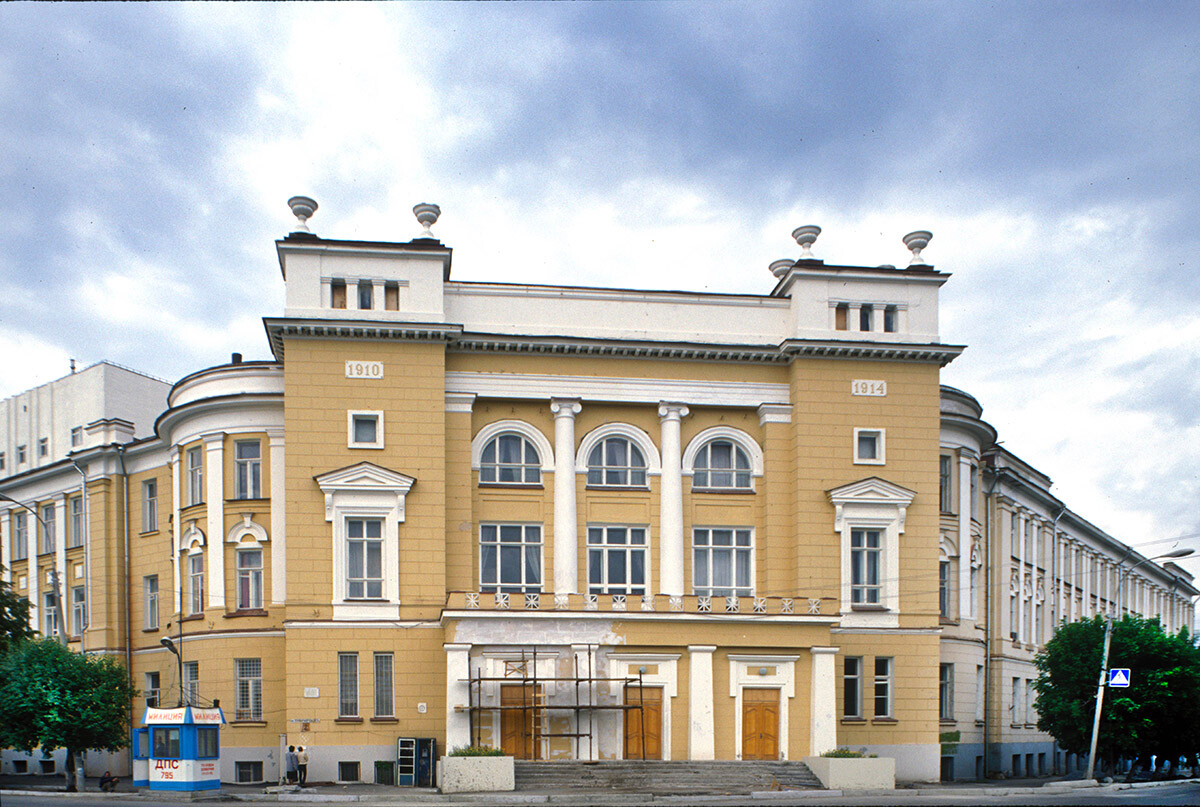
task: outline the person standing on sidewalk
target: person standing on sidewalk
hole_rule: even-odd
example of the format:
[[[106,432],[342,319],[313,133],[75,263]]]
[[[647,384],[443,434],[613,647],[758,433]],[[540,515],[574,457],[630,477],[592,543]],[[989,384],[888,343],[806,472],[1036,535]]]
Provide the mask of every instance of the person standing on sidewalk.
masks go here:
[[[286,779],[289,784],[293,784],[297,782],[298,766],[298,759],[295,750],[295,746],[289,745],[285,757],[285,761]]]
[[[309,759],[309,755],[304,746],[300,746],[297,753],[298,773],[298,780],[301,787],[306,786],[307,776],[307,768]]]

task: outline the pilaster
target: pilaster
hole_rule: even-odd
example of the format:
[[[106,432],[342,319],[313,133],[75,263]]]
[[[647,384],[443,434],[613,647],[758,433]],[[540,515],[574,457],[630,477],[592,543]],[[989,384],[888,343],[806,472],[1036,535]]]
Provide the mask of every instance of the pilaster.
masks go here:
[[[578,534],[575,467],[575,415],[581,411],[581,405],[578,399],[568,398],[553,398],[550,407],[555,419],[555,442],[554,519],[553,568],[555,593],[578,593]]]
[[[224,433],[202,435],[205,452],[205,496],[207,504],[207,546],[206,571],[204,583],[208,593],[206,607],[224,609],[225,604],[224,541],[224,474],[223,453]]]
[[[688,406],[678,403],[661,402],[658,409],[661,425],[662,472],[660,480],[660,583],[661,593],[671,596],[682,596],[684,592],[684,554],[682,476],[681,421],[689,413]],[[711,722],[711,696],[709,710]],[[711,737],[708,742],[711,750]]]

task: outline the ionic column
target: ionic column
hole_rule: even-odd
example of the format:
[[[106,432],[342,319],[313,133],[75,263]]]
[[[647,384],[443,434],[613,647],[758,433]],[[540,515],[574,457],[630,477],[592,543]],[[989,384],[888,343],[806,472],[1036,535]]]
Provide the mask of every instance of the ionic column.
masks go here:
[[[852,331],[861,331],[861,304],[855,303],[849,303],[847,313],[847,330]]]
[[[716,648],[712,645],[689,645],[689,760],[714,760],[713,659],[713,654]]]
[[[286,602],[287,579],[286,556],[287,545],[286,526],[286,506],[284,429],[267,429],[270,484],[269,493],[271,500],[271,602],[280,606]]]
[[[832,647],[811,647],[810,651],[812,665],[811,674],[810,727],[810,739],[809,756],[818,756],[837,747],[837,723],[835,715],[836,697],[836,678],[835,661],[838,648]]]
[[[467,709],[470,705],[469,664],[470,644],[443,644],[446,660],[446,749],[469,746],[473,743],[470,734],[471,718]]]
[[[578,544],[575,457],[575,415],[582,409],[578,399],[564,398],[553,398],[550,405],[555,418],[555,453],[553,567],[555,593],[578,593]]]
[[[661,402],[658,410],[661,426],[662,471],[660,481],[660,592],[670,596],[682,596],[684,592],[684,555],[682,474],[681,419],[690,412],[685,404]],[[711,741],[710,737],[710,756],[704,758],[711,759]],[[711,724],[711,701],[710,697],[710,720]]]
[[[205,584],[208,593],[206,607],[224,609],[225,603],[224,547],[225,541],[224,516],[224,482],[223,451],[224,433],[202,435],[206,460],[204,468],[205,477],[207,550]]]

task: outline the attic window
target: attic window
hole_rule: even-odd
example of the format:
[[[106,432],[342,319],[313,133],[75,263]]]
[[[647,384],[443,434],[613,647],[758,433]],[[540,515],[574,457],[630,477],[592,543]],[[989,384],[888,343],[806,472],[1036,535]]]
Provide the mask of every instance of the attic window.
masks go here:
[[[843,331],[848,330],[848,320],[849,308],[848,304],[843,303],[837,305],[835,309],[835,329]]]
[[[346,309],[346,283],[344,279],[335,279],[330,281],[331,307],[335,309]]]
[[[393,281],[385,283],[384,304],[385,310],[399,310],[399,284]]]
[[[357,282],[358,304],[359,310],[369,310],[373,308],[373,283],[369,280],[361,280]]]
[[[884,332],[893,333],[897,331],[897,307],[893,305],[884,308]]]

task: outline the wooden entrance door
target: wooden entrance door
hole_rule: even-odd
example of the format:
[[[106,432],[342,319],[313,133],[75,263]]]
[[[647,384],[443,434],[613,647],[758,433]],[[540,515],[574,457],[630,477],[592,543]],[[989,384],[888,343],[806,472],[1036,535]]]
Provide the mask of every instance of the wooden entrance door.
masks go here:
[[[628,760],[648,759],[658,760],[662,758],[662,719],[663,689],[659,687],[628,687],[626,691],[626,704],[631,705],[640,704],[642,709],[625,709],[625,725],[624,758]],[[643,737],[645,754],[643,758]]]
[[[507,754],[519,759],[540,759],[540,738],[537,731],[537,714],[533,708],[522,709],[513,707],[533,707],[535,703],[535,691],[532,686],[512,685],[500,685],[501,723],[501,748]]]
[[[779,689],[744,689],[742,693],[742,758],[746,760],[777,760],[779,756]]]

